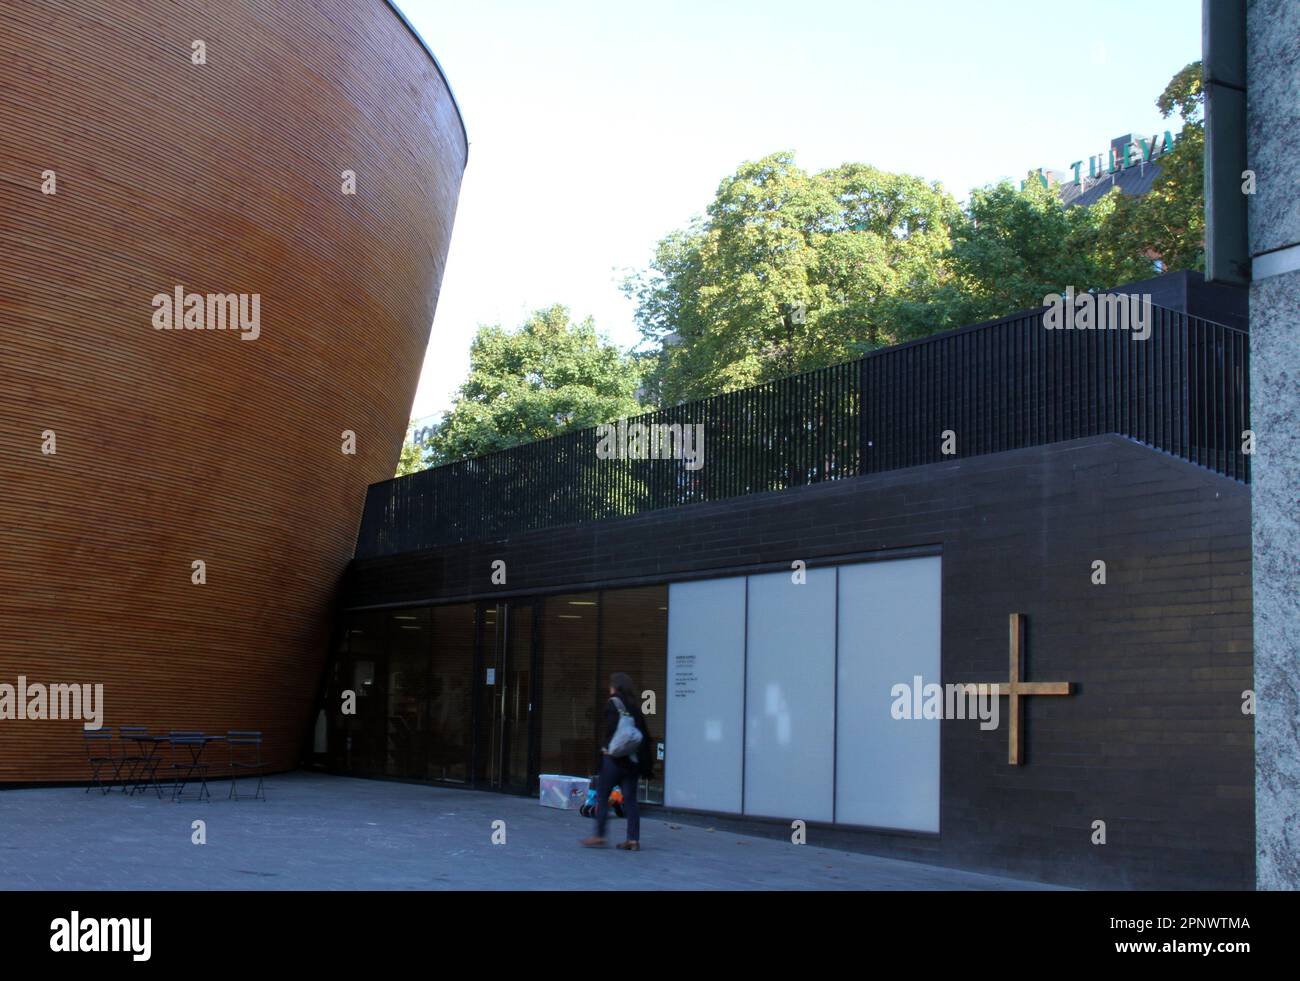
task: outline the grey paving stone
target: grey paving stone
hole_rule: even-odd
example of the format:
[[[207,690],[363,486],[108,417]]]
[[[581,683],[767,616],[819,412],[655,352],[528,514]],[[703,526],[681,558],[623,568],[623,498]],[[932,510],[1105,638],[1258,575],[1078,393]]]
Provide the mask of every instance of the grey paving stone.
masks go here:
[[[182,889],[590,890],[616,870],[633,875],[623,883],[648,890],[808,890],[992,890],[1049,888],[1040,884],[746,835],[654,817],[643,818],[640,853],[579,848],[577,839],[590,833],[592,823],[576,813],[545,808],[532,799],[483,792],[302,773],[267,778],[267,801],[226,801],[228,782],[214,782],[211,803],[181,802],[62,788],[0,791],[0,890]],[[192,844],[191,821],[206,821],[207,845]],[[492,823],[505,820],[506,844],[492,844]],[[614,819],[610,829],[611,842],[622,839],[624,822]]]

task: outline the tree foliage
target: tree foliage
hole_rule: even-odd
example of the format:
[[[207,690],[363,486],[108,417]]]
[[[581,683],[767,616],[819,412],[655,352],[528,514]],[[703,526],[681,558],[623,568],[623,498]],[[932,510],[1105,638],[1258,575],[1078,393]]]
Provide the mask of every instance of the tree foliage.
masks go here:
[[[1148,194],[1133,198],[1115,190],[1089,207],[1064,207],[1056,191],[1030,179],[1021,190],[1008,182],[978,188],[961,207],[939,184],[853,162],[812,174],[798,167],[791,151],[744,163],[721,182],[704,215],[659,241],[648,268],[627,277],[623,289],[634,301],[646,353],[627,355],[598,337],[592,320],[575,323],[560,304],[535,312],[517,331],[482,326],[471,347],[471,370],[451,410],[425,442],[404,445],[398,474],[481,454],[635,414],[645,405],[672,405],[849,359],[881,346],[1037,306],[1045,295],[1069,287],[1101,290],[1152,275],[1157,257],[1168,270],[1204,269],[1203,93],[1201,63],[1183,67],[1155,102],[1164,118],[1181,117],[1181,138],[1161,156],[1161,171]]]
[[[1044,296],[1072,285],[1078,290],[1102,289],[1151,275],[1151,259],[1123,254],[1108,238],[1109,223],[1121,194],[1117,190],[1089,207],[1063,207],[1056,191],[1030,179],[1022,190],[1007,182],[975,190],[952,230],[953,245],[945,258],[947,277],[939,288],[920,298],[905,297],[888,303],[887,312],[899,336],[906,339],[1039,306]]]
[[[405,476],[425,468],[424,458],[426,453],[426,448],[424,444],[415,440],[413,431],[414,425],[414,419],[408,426],[407,435],[401,450],[395,476]]]
[[[650,401],[662,405],[702,397],[844,360],[881,346],[1040,305],[1044,295],[1070,287],[1102,290],[1153,275],[1158,257],[1168,270],[1203,268],[1203,154],[1201,65],[1198,61],[1178,72],[1156,102],[1166,119],[1176,113],[1185,121],[1181,138],[1167,154],[1151,191],[1135,199],[1115,190],[1089,207],[1063,205],[1056,191],[1031,180],[1020,190],[1008,182],[976,189],[962,208],[939,185],[855,163],[808,175],[787,151],[743,164],[721,184],[704,217],[660,241],[648,269],[628,277],[623,287],[636,303],[636,318],[651,352],[645,389]]]
[[[471,457],[598,424],[640,412],[635,393],[640,373],[639,362],[600,337],[591,318],[574,323],[567,308],[558,304],[535,312],[518,330],[508,331],[499,326],[481,326],[471,346],[469,374],[449,411],[422,446],[403,451],[403,465],[417,469]],[[410,459],[418,453],[419,466]]]
[[[1140,197],[1125,197],[1117,203],[1106,230],[1109,241],[1118,252],[1129,257],[1158,255],[1168,270],[1204,270],[1204,143],[1202,66],[1200,61],[1190,64],[1175,75],[1156,102],[1163,117],[1179,116],[1183,122],[1182,130],[1172,150],[1161,156],[1162,168],[1148,193]]]
[[[851,357],[859,340],[885,344],[895,338],[877,308],[886,297],[923,293],[937,285],[957,203],[940,187],[907,175],[891,174],[863,164],[850,164],[811,175],[796,166],[792,153],[782,152],[745,164],[722,182],[704,217],[660,242],[648,270],[628,277],[624,289],[635,301],[643,338],[659,347],[649,365],[645,388],[652,400],[664,405],[729,390]]]

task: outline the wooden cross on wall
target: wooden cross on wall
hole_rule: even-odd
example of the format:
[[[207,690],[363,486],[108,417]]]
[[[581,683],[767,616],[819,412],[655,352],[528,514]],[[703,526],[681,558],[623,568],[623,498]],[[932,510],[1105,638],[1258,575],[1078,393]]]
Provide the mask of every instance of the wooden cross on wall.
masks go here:
[[[1012,765],[1020,765],[1022,761],[1022,714],[1021,697],[1032,695],[1068,695],[1072,693],[1071,682],[1028,682],[1021,679],[1025,616],[1019,613],[1013,613],[1009,615],[1010,651],[1010,663],[1009,682],[1003,683],[978,685],[979,695],[984,696],[992,689],[994,695],[1008,695],[1009,734],[1008,763]]]

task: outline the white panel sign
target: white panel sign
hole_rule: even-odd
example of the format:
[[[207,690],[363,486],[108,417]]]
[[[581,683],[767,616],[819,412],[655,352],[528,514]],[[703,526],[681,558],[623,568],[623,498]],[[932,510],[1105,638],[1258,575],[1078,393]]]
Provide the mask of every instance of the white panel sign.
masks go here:
[[[941,559],[937,556],[844,566],[839,571],[839,608],[836,821],[840,823],[931,832],[939,832],[940,768],[940,720],[892,717],[894,685],[940,684]],[[950,724],[977,726],[979,722],[959,721]]]
[[[742,724],[744,690],[745,580],[741,577],[669,585],[668,664],[669,695],[666,722],[665,805],[671,807],[737,813],[741,810]]]
[[[745,779],[744,796],[745,814],[829,822],[833,818],[835,706],[835,569],[813,569],[806,572],[806,582],[796,583],[788,572],[749,577]]]

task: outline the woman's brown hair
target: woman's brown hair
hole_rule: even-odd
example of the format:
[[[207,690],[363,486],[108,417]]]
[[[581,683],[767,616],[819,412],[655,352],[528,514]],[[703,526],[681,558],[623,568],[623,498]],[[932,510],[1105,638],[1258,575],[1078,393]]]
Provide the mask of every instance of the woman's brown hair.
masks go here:
[[[611,675],[609,680],[610,686],[614,688],[620,698],[624,703],[624,708],[633,713],[638,701],[635,690],[635,686],[631,677],[627,673],[616,672]]]

